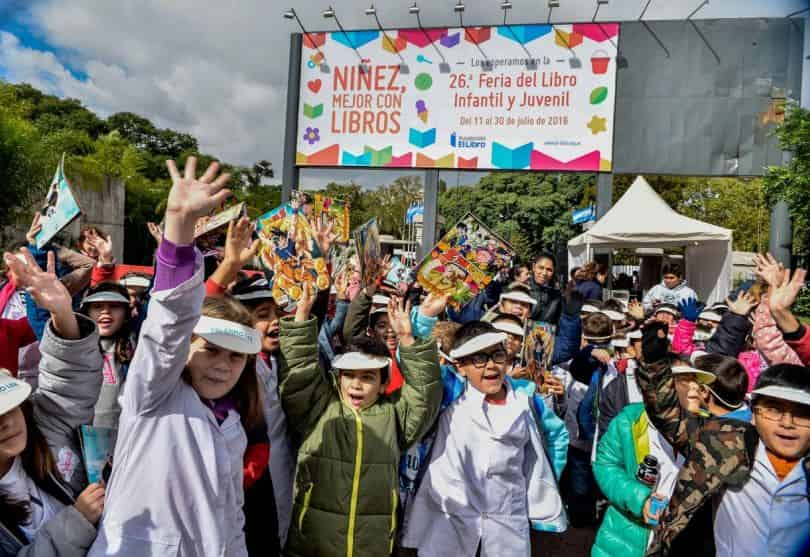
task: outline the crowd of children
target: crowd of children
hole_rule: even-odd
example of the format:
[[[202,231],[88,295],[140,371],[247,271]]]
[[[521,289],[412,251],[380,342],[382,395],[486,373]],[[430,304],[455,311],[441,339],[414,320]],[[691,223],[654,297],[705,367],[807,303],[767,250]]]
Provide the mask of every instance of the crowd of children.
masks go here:
[[[455,308],[446,296],[384,285],[388,264],[381,261],[378,280],[367,281],[351,266],[336,274],[332,290],[302,282],[297,302],[275,299],[271,275],[244,272],[261,248],[247,217],[231,222],[218,259],[199,249],[195,227],[231,194],[216,162],[199,176],[192,156],[182,172],[168,161],[172,183],[163,224],[150,229],[158,240],[153,274],[121,274],[110,237],[94,227],[84,229],[76,251],[53,244],[35,248],[36,218],[24,246],[11,246],[4,255],[5,279],[0,294],[0,556],[377,556],[524,556],[549,553],[544,546],[570,528],[597,528],[592,556],[797,556],[810,554],[810,333],[791,310],[805,282],[805,271],[786,269],[768,255],[757,257],[756,278],[723,302],[705,308],[686,284],[678,264],[664,267],[663,281],[639,300],[606,298],[606,267],[592,263],[574,272],[566,289],[559,290],[555,257],[541,253],[531,263],[493,270],[495,279],[470,302]],[[112,432],[114,441],[100,477],[89,469],[85,433],[96,429]],[[539,342],[538,332],[551,332],[542,359],[527,358],[527,344]],[[328,254],[335,236],[318,227],[319,250]]]

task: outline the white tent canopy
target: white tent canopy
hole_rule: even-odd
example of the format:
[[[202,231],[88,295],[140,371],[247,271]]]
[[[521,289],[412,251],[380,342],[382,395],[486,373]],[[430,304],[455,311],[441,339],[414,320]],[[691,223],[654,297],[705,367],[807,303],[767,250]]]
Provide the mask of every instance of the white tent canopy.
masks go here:
[[[676,212],[657,194],[643,177],[639,176],[628,190],[608,212],[587,231],[568,242],[569,269],[580,266],[593,259],[593,248],[605,248],[609,249],[651,247],[685,247],[686,279],[701,299],[710,303],[724,299],[729,292],[732,262],[732,231],[727,229],[684,216]]]

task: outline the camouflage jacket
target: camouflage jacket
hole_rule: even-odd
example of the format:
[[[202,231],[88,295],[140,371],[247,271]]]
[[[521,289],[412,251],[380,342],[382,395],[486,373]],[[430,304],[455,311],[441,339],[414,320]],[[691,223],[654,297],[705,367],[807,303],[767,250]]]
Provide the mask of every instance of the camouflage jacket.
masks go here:
[[[643,365],[636,376],[641,388],[648,417],[676,450],[685,456],[685,462],[681,469],[669,504],[662,515],[647,553],[647,557],[657,557],[667,555],[675,538],[683,531],[698,510],[726,487],[740,487],[746,483],[750,476],[759,439],[758,434],[753,425],[744,422],[713,417],[704,419],[687,413],[679,406],[669,363],[664,361]],[[805,476],[808,480],[807,493],[810,498],[810,459],[804,459]]]

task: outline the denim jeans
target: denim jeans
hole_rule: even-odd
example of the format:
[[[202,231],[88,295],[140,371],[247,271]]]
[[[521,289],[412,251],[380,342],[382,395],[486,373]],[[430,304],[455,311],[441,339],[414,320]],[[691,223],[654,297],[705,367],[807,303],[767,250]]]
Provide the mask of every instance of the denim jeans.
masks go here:
[[[596,486],[590,459],[590,452],[569,446],[567,464],[561,480],[562,488],[562,496],[567,508],[571,526],[576,528],[596,525]]]

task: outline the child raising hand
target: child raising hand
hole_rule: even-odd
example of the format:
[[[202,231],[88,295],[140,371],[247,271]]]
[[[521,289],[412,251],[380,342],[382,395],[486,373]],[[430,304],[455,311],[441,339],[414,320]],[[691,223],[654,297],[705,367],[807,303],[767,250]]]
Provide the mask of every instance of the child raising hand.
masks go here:
[[[231,298],[204,300],[202,256],[193,246],[195,222],[221,204],[230,193],[225,187],[229,175],[219,173],[219,165],[213,162],[201,177],[196,178],[196,158],[189,157],[182,177],[172,160],[167,163],[173,182],[167,205],[164,236],[157,252],[156,274],[148,315],[142,327],[140,340],[131,364],[124,393],[113,470],[108,487],[107,503],[96,541],[88,555],[192,555],[247,556],[244,533],[243,457],[246,446],[245,430],[261,419],[261,405],[255,371],[255,356],[261,348],[260,336],[251,326],[250,313]]]

